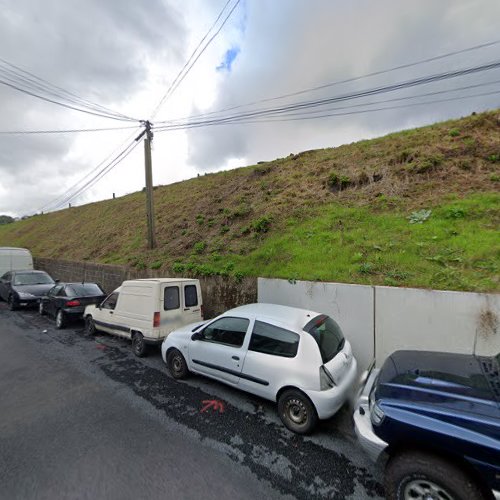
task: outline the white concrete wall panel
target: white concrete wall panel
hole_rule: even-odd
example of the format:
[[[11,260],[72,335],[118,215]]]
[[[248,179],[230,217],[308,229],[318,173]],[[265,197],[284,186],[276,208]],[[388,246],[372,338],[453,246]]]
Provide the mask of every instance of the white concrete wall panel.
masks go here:
[[[358,362],[359,371],[366,369],[374,357],[374,318],[373,287],[369,286],[332,283],[300,281],[290,282],[286,280],[258,278],[258,302],[279,304],[307,309],[330,315],[341,327],[345,336],[350,342]]]
[[[494,295],[463,292],[456,292],[386,287],[375,287],[375,311],[376,339],[375,351],[378,364],[382,363],[393,351],[401,349],[409,349],[463,353],[474,353],[488,355],[500,353],[498,327],[499,297]],[[496,317],[496,332],[494,325]]]

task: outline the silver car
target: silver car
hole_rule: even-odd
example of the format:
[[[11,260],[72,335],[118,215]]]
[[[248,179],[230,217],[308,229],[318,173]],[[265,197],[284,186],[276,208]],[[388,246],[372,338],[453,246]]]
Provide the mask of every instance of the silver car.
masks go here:
[[[162,356],[172,376],[177,379],[184,378],[191,372],[209,377],[278,403],[278,411],[281,419],[287,428],[296,433],[307,434],[313,429],[318,419],[326,419],[335,414],[346,401],[357,378],[357,365],[350,346],[337,323],[327,315],[301,309],[271,304],[251,304],[230,310],[212,320],[187,326],[173,331],[162,343]]]

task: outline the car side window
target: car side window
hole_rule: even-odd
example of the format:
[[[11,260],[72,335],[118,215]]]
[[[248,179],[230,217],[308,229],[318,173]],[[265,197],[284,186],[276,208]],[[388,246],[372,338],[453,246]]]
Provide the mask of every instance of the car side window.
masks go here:
[[[60,287],[60,288],[57,292],[57,296],[62,297],[66,297],[67,295],[64,287]]]
[[[119,294],[117,293],[112,293],[112,294],[108,296],[102,304],[101,307],[104,309],[114,310],[116,306]]]
[[[198,305],[198,300],[197,289],[196,285],[186,285],[184,288],[184,293],[185,307],[193,307]]]
[[[298,334],[282,328],[263,322],[256,320],[254,326],[249,346],[249,350],[262,353],[283,357],[295,357],[297,353],[300,337]]]
[[[51,289],[50,290],[48,294],[50,296],[54,296],[58,295],[58,294],[62,288],[62,286],[58,285],[56,286],[55,286]]]
[[[11,274],[12,273],[8,272],[4,274],[0,279],[4,281],[10,281],[11,279]]]
[[[179,309],[180,307],[179,286],[172,286],[170,287],[166,287],[164,291],[164,310],[170,310]]]
[[[235,347],[242,347],[249,324],[249,320],[244,318],[224,317],[212,323],[203,330],[202,339],[200,340],[228,345]]]

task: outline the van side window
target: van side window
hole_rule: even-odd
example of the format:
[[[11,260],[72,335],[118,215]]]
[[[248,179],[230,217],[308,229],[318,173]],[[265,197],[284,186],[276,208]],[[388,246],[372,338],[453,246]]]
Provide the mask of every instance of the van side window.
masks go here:
[[[262,353],[283,357],[295,357],[297,353],[300,336],[295,333],[279,327],[262,322],[256,320],[250,341],[249,350]]]
[[[103,309],[107,309],[114,310],[116,306],[119,294],[117,293],[111,293],[113,294],[109,295],[107,299],[102,303],[102,307]]]
[[[230,317],[224,317],[212,323],[203,330],[202,340],[217,343],[238,347],[242,347],[249,324],[249,319]]]
[[[184,291],[185,307],[193,307],[198,305],[198,300],[197,289],[196,285],[188,285],[184,287]]]
[[[178,309],[180,306],[179,287],[175,286],[170,287],[166,287],[164,291],[164,310],[171,310]]]

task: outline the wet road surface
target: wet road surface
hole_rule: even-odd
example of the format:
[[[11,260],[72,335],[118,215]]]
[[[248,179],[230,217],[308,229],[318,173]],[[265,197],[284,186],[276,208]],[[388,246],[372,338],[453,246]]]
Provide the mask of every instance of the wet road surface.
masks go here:
[[[58,331],[50,318],[39,316],[36,311],[8,311],[4,302],[0,303],[0,492],[0,498],[257,498],[303,498],[362,499],[383,497],[380,473],[363,454],[353,434],[350,412],[346,407],[333,418],[320,424],[315,433],[308,437],[297,436],[284,428],[272,403],[201,377],[194,376],[180,383],[169,376],[158,349],[151,350],[149,356],[141,359],[134,356],[128,341],[104,334],[89,338],[80,323]],[[223,413],[210,408],[202,413],[203,401],[216,399],[224,404]]]

